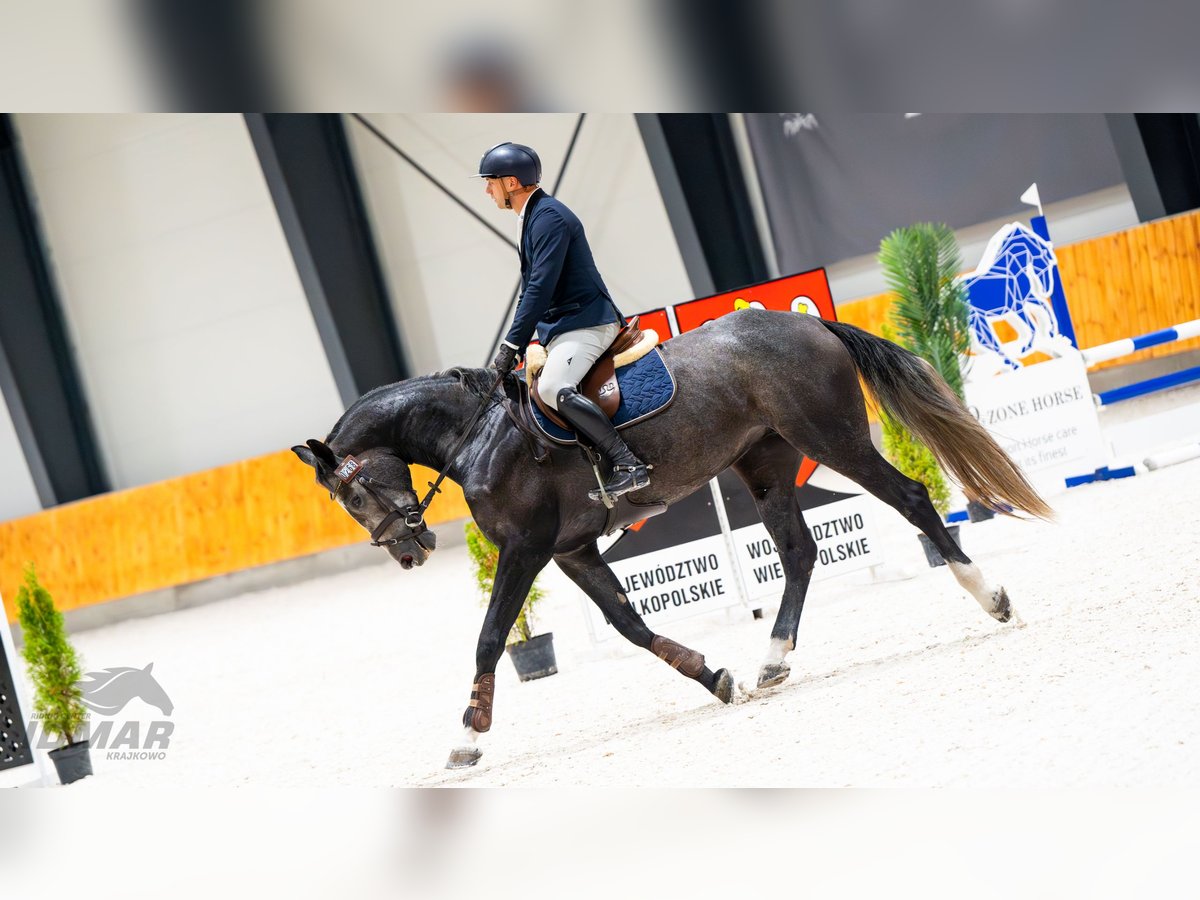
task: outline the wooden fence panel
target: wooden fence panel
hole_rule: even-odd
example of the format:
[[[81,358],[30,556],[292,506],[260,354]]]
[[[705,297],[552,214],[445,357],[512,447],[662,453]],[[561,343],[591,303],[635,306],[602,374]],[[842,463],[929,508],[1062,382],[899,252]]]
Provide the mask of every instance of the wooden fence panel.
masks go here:
[[[287,450],[170,480],[95,497],[0,524],[0,590],[9,619],[16,621],[16,595],[26,563],[32,562],[62,611],[200,580],[367,540],[367,534],[315,484],[312,470]],[[444,481],[443,492],[432,503],[426,517],[431,526],[470,515],[458,485]],[[421,466],[412,466],[414,485],[423,486],[437,474]]]
[[[1080,346],[1084,349],[1200,318],[1200,212],[1192,212],[1056,249],[1063,286]],[[879,335],[894,298],[886,293],[841,304],[837,309],[839,318]],[[1094,367],[1093,371],[1142,360],[1160,358],[1200,347],[1200,337],[1147,349]]]

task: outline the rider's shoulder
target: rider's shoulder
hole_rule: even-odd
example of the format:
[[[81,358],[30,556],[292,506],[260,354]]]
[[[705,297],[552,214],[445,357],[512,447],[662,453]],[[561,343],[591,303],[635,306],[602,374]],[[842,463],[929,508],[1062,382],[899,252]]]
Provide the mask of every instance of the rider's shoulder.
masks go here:
[[[565,203],[550,195],[546,195],[534,210],[534,215],[538,218],[544,218],[549,221],[572,225],[580,221],[578,217]]]
[[[574,213],[562,202],[551,196],[546,195],[531,212],[530,217],[527,221],[527,226],[532,226],[536,222],[539,227],[557,227],[568,226],[578,221]]]

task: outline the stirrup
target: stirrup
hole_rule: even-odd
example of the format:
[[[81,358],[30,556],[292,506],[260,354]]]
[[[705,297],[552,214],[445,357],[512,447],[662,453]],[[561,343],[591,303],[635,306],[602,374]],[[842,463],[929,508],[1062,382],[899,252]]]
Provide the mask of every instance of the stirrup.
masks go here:
[[[581,444],[587,454],[592,467],[599,489],[590,491],[589,498],[594,501],[598,500],[602,501],[605,507],[610,510],[616,505],[616,498],[610,495],[605,489],[605,484],[600,472],[601,456],[589,447]]]
[[[611,509],[617,497],[646,487],[650,483],[649,472],[653,470],[653,466],[646,464],[630,465],[621,464],[612,466],[613,475],[609,478],[609,483],[601,484],[599,490],[589,491],[589,499],[603,501],[607,507]],[[614,487],[611,484],[617,474],[622,472],[629,473],[632,477],[628,479],[626,484]]]

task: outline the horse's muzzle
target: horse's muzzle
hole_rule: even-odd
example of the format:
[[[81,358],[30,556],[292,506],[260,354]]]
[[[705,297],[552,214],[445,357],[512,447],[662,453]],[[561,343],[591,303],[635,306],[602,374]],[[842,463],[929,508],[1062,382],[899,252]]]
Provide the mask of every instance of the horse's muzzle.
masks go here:
[[[426,530],[412,540],[408,540],[396,545],[388,547],[389,554],[406,570],[423,565],[432,553],[436,546],[436,535]]]

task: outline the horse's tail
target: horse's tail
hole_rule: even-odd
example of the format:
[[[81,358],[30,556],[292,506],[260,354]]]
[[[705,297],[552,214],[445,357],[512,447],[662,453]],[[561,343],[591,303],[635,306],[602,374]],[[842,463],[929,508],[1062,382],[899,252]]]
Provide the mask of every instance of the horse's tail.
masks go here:
[[[843,343],[878,406],[898,421],[931,450],[938,461],[963,488],[968,497],[998,511],[1020,510],[1048,520],[1054,513],[1027,480],[1022,472],[926,361],[891,342],[875,336],[852,325],[821,320],[823,325]]]

